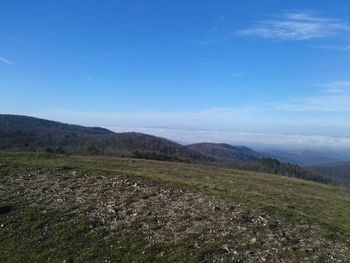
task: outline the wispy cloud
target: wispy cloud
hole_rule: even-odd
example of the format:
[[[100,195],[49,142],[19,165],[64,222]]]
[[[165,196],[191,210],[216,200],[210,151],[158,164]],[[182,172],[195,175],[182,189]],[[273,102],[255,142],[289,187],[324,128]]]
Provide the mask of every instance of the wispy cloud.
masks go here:
[[[336,36],[342,33],[350,31],[350,26],[342,20],[331,18],[317,16],[306,12],[294,12],[292,13],[286,13],[267,20],[260,21],[255,25],[253,27],[237,31],[236,34],[243,36],[253,36],[272,39],[285,40],[306,40],[315,38],[319,38]]]
[[[272,104],[276,110],[300,112],[350,112],[350,81],[342,80],[344,81],[335,81],[327,83],[321,85],[324,89],[323,93],[319,94],[319,95],[296,99],[292,99],[286,102]]]
[[[5,58],[0,56],[0,61],[6,64],[11,65],[16,64],[14,62]]]
[[[294,99],[284,103],[275,103],[275,109],[278,110],[300,112],[350,112],[350,95],[325,95],[319,96],[298,99]]]
[[[337,51],[350,52],[350,44],[348,45],[313,45],[309,47],[311,47],[320,49],[329,50]]]
[[[22,48],[30,49],[37,52],[37,56],[46,56],[54,60],[62,65],[64,65],[72,70],[79,72],[83,74],[88,75],[88,77],[92,76],[92,74],[91,74],[81,67],[75,64],[71,63],[69,58],[65,58],[60,56],[58,56],[50,52],[45,48],[41,48],[40,46],[34,45],[29,41],[11,35],[7,35],[7,38],[20,44],[24,47]],[[0,56],[0,61],[4,62],[1,58]],[[7,62],[12,62],[10,61],[9,61]]]
[[[132,49],[126,48],[124,49],[120,49],[112,52],[108,52],[100,53],[102,54],[98,55],[98,58],[102,59],[103,58],[107,58],[115,56],[120,56],[125,54],[131,51],[132,51]]]
[[[326,89],[326,92],[331,93],[340,93],[344,94],[349,93],[350,95],[350,81],[335,81],[333,82],[327,83],[323,85]]]
[[[229,73],[228,76],[232,78],[239,78],[245,76],[245,73],[243,72],[235,72],[233,73]]]
[[[211,61],[203,61],[199,63],[200,65],[207,66],[213,65],[213,62]]]

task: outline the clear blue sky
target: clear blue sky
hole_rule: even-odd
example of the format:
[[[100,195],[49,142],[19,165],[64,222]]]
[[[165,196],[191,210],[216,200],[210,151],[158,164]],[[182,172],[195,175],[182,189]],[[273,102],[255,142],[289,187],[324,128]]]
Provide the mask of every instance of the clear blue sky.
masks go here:
[[[183,138],[185,132],[192,130],[213,131],[207,140],[217,140],[217,132],[243,132],[247,134],[260,134],[255,140],[262,134],[277,134],[290,143],[294,140],[310,141],[310,137],[318,138],[314,144],[350,145],[350,1],[229,1],[187,0],[165,1],[156,0],[122,1],[0,1],[0,112],[31,115],[75,123],[113,127],[118,130],[129,129],[148,129],[155,134],[162,127],[177,128],[178,132],[171,135],[176,139]],[[228,141],[228,136],[220,139]]]

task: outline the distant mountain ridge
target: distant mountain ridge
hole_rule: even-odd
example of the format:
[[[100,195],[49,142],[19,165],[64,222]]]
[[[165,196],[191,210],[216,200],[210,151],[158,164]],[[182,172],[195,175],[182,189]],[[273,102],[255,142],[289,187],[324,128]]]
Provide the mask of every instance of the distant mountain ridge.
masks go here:
[[[243,146],[233,146],[228,144],[222,143],[198,143],[187,145],[187,147],[191,149],[207,155],[212,157],[222,162],[237,164],[244,163],[252,163],[256,162],[260,158],[264,157],[263,154],[257,152],[247,147]]]
[[[342,159],[337,156],[334,156],[334,154],[326,154],[318,152],[306,150],[293,151],[271,150],[265,150],[266,154],[273,158],[275,158],[283,162],[288,162],[297,164],[303,167],[314,166],[322,164],[331,163],[342,161]]]
[[[155,136],[132,132],[124,133],[115,133],[107,129],[96,127],[86,127],[68,124],[25,116],[13,115],[0,115],[0,150],[7,151],[35,151],[67,154],[90,155],[109,155],[125,157],[133,157],[149,159],[190,162],[209,162],[214,161],[214,159],[191,150],[186,147],[166,139],[160,138]]]
[[[48,134],[46,133],[56,134],[73,132],[77,133],[94,134],[109,134],[114,133],[107,129],[99,127],[88,127],[72,124],[67,124],[55,121],[26,116],[5,114],[0,114],[0,122],[1,134],[3,135],[7,132],[19,132],[37,134]]]
[[[222,143],[195,143],[187,146],[191,149],[210,156],[211,157],[226,165],[230,165],[236,168],[281,175],[326,183],[328,183],[332,180],[329,178],[324,178],[312,171],[307,171],[297,165],[289,163],[285,163],[273,158],[267,154],[257,152],[244,146],[234,146]]]

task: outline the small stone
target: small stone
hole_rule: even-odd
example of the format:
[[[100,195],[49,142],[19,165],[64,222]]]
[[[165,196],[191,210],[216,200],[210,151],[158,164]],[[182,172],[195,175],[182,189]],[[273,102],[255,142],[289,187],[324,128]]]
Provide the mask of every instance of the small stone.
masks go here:
[[[244,227],[237,226],[238,229],[242,231],[246,231],[247,229],[248,228]]]
[[[256,243],[256,238],[252,238],[250,241],[250,244],[252,244]]]
[[[225,244],[221,247],[228,252],[230,251],[228,247],[228,244]]]
[[[214,205],[213,208],[214,211],[220,210],[220,207],[216,205]]]

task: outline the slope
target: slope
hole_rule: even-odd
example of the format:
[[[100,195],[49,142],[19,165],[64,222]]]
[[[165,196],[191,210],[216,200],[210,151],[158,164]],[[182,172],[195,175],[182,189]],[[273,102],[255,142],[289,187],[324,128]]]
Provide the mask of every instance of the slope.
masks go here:
[[[291,262],[347,262],[350,256],[349,246],[350,224],[350,192],[346,189],[280,176],[200,165],[109,157],[69,157],[44,154],[0,154],[0,209],[0,262],[92,262]]]

